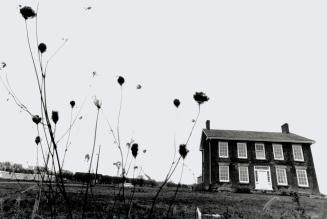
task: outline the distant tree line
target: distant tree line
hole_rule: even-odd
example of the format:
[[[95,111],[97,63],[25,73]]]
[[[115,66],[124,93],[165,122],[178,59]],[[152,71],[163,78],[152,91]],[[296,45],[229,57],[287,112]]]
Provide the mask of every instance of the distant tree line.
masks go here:
[[[125,176],[124,180],[122,177],[113,176],[98,174],[90,173],[90,174],[83,172],[77,172],[73,174],[69,174],[65,173],[62,175],[68,180],[74,181],[76,182],[85,183],[89,181],[87,180],[95,181],[99,184],[118,184],[123,183],[123,179],[126,183],[130,183],[135,186],[149,186],[154,187],[158,186],[158,182],[154,180],[146,180],[143,178],[126,178]]]
[[[119,184],[123,183],[123,178],[121,177],[98,174],[92,173],[89,174],[85,172],[78,172],[74,173],[67,170],[62,171],[63,178],[67,181],[82,183],[87,183],[89,180],[97,183],[98,184]],[[20,164],[12,163],[7,161],[5,162],[0,162],[0,171],[14,172],[17,173],[34,174],[44,172],[44,167],[35,166],[27,168],[25,168]],[[125,183],[130,183],[135,186],[146,186],[155,187],[159,185],[160,183],[154,180],[150,179],[145,179],[141,177],[135,178],[125,178]],[[170,181],[166,185],[166,187],[177,187],[178,184]],[[180,187],[184,188],[188,188],[188,185],[180,184]],[[50,170],[47,172],[51,174]]]

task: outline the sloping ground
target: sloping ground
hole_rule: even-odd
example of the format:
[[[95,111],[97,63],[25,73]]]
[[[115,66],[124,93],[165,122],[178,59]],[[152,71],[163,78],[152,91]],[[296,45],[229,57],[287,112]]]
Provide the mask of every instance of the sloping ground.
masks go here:
[[[185,218],[194,216],[197,206],[202,213],[213,214],[218,214],[232,217],[233,218],[260,218],[266,203],[275,196],[271,195],[259,194],[221,193],[206,193],[187,191],[184,190],[177,195],[175,211],[177,215],[185,216]],[[287,218],[293,218],[290,216],[286,216],[291,214],[299,208],[298,204],[289,196],[278,196],[271,203],[270,207],[265,211],[274,218],[281,218],[283,215]],[[322,198],[312,198],[305,196],[300,196],[299,198],[300,206],[304,208],[304,215],[310,216],[312,218],[317,218],[323,209],[323,205],[327,206],[327,200]],[[163,207],[168,205],[173,195],[173,191],[164,191],[159,200],[159,206]],[[147,203],[147,195],[142,195],[142,193],[138,193],[136,198],[142,202]]]
[[[224,215],[228,218],[260,218],[262,214],[265,204],[274,197],[273,195],[257,194],[194,192],[185,189],[178,193],[170,218],[194,218],[197,206],[203,213]],[[20,213],[24,219],[30,216],[33,206],[33,199],[35,196],[35,190],[31,189],[21,195],[16,191],[26,190],[32,184],[23,184],[17,185],[13,183],[8,183],[2,182],[0,185],[0,201],[3,203],[4,215],[11,218],[17,211],[15,203],[18,196],[22,197]],[[114,208],[114,188],[111,186],[98,186],[92,189],[92,195],[89,196],[87,218],[106,218],[108,213],[116,215],[123,213],[122,201],[116,202]],[[299,218],[294,212],[299,212],[297,203],[290,196],[278,196],[276,200],[271,201],[271,205],[267,206],[265,218]],[[153,188],[137,187],[131,212],[136,218],[145,218],[148,214],[155,192],[157,188]],[[304,196],[299,197],[300,206],[304,208],[304,215],[316,219],[323,209],[327,211],[327,200],[323,198],[312,198]],[[165,218],[168,207],[174,194],[174,188],[168,188],[162,192],[157,202],[153,218]],[[76,184],[68,187],[76,219],[80,217],[83,196],[80,192],[82,186]],[[48,208],[45,199],[41,204],[39,213],[46,219],[49,214]],[[58,207],[60,215],[64,216],[65,204],[62,199]],[[132,189],[127,189],[126,194],[127,200],[130,198]]]

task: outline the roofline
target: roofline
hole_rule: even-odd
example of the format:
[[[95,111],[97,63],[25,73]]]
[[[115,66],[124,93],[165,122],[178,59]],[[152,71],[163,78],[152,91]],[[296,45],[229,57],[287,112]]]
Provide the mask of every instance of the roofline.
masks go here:
[[[288,140],[287,141],[285,140],[268,139],[252,139],[236,138],[231,138],[213,137],[209,137],[204,130],[208,130],[207,129],[203,129],[202,131],[205,135],[206,136],[206,140],[211,139],[229,140],[233,140],[246,141],[251,141],[268,142],[272,142],[289,143],[306,143],[313,144],[316,142],[313,140],[302,141]]]

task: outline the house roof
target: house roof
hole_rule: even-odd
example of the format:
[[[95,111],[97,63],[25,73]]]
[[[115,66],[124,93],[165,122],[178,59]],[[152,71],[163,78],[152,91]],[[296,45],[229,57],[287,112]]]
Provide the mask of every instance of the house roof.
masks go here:
[[[297,143],[307,143],[311,144],[315,143],[315,141],[292,133],[270,132],[247,131],[229,130],[221,130],[213,129],[207,130],[209,129],[203,129],[204,134],[207,139],[211,139],[232,140],[249,141],[272,142]]]

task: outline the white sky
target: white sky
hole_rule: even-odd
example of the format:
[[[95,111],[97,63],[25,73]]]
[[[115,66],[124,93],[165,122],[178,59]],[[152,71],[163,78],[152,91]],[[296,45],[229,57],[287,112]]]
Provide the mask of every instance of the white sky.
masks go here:
[[[75,171],[86,171],[85,153],[91,153],[96,111],[91,99],[95,95],[103,101],[103,109],[114,127],[116,126],[119,101],[119,87],[116,82],[117,74],[126,77],[121,124],[122,140],[126,143],[132,136],[147,153],[139,156],[136,165],[141,165],[146,173],[157,180],[163,180],[173,156],[173,136],[176,131],[177,144],[185,143],[198,107],[192,97],[195,91],[205,91],[211,100],[203,106],[199,121],[189,144],[190,153],[185,161],[187,165],[183,178],[184,183],[194,183],[193,173],[197,176],[201,174],[201,155],[198,150],[201,130],[206,119],[211,119],[211,128],[266,131],[280,131],[280,125],[289,122],[291,132],[316,140],[312,148],[321,193],[327,193],[327,176],[325,172],[327,148],[326,127],[327,121],[326,88],[327,30],[327,1],[321,1],[59,1],[52,1],[41,1],[39,9],[39,39],[48,45],[47,58],[62,44],[62,38],[69,38],[67,44],[49,66],[48,89],[50,109],[59,110],[58,137],[68,126],[70,112],[69,101],[74,98],[80,108],[84,98],[88,98],[82,112],[83,119],[77,122],[71,136],[72,145],[68,153],[65,168]],[[2,1],[0,8],[0,62],[5,61],[8,65],[0,74],[7,74],[16,93],[35,114],[39,114],[39,104],[34,73],[28,51],[23,19],[19,13],[18,4],[36,6],[36,1]],[[36,150],[34,142],[36,130],[28,115],[20,112],[11,99],[6,101],[8,96],[2,85],[0,91],[0,119],[1,147],[0,160],[25,164],[35,164]],[[101,115],[97,143],[103,145],[99,168],[101,173],[114,175],[116,171],[112,164],[119,159],[118,151],[114,144],[103,116]],[[181,106],[177,113],[172,104],[174,98],[181,99]],[[34,38],[34,19],[28,21]],[[99,74],[94,78],[90,77],[93,70]],[[142,84],[142,90],[135,89],[138,83]],[[92,6],[92,10],[84,10],[87,6]],[[175,179],[180,178],[177,170]],[[64,151],[62,143],[59,151]]]

